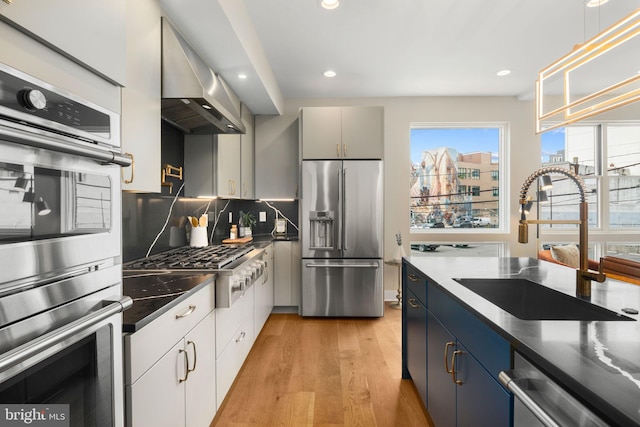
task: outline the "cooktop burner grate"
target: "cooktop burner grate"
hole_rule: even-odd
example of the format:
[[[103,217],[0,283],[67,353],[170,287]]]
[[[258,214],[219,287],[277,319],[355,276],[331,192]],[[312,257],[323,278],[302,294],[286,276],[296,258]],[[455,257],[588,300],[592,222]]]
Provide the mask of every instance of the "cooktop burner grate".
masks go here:
[[[163,252],[141,259],[128,262],[123,265],[124,270],[159,270],[164,269],[168,270],[211,269],[220,269],[254,249],[254,246],[247,246],[237,247],[221,245],[214,245],[201,248],[189,247],[182,247]]]

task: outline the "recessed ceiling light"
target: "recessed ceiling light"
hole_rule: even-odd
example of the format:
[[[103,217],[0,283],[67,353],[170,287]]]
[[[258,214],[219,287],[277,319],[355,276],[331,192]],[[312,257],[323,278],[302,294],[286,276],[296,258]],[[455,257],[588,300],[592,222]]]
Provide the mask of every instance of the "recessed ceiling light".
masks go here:
[[[607,3],[610,0],[589,0],[586,6],[590,8],[598,7],[603,5]]]
[[[333,10],[331,9],[336,9],[339,5],[339,0],[321,0],[320,3],[320,4],[324,9]]]
[[[326,77],[331,78],[336,76],[336,72],[332,70],[326,70],[328,71],[324,71],[323,74]]]
[[[240,79],[247,79],[247,74],[241,73],[239,73],[237,77]]]
[[[510,74],[512,70],[504,69],[497,72],[497,76],[505,76]]]
[[[213,108],[207,104],[202,104],[202,107],[205,109],[210,110]]]

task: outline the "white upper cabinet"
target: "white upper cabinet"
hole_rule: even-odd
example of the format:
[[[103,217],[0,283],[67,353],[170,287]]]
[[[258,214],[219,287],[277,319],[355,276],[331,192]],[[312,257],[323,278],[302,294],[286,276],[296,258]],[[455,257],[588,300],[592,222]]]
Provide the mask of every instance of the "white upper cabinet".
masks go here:
[[[124,179],[122,186],[123,190],[159,193],[161,189],[161,117],[161,11],[156,0],[127,0],[127,86],[122,89],[122,151],[133,156],[134,166],[123,170]]]
[[[302,109],[302,141],[303,159],[382,159],[383,149],[383,107],[308,107]]]
[[[10,3],[0,2],[0,19],[10,22],[44,43],[111,81],[122,86],[126,85],[126,23],[127,5],[125,0],[96,1],[76,0],[61,0],[57,1],[45,0],[18,0]]]
[[[298,199],[299,166],[299,115],[259,116],[255,117],[255,195],[257,199]]]

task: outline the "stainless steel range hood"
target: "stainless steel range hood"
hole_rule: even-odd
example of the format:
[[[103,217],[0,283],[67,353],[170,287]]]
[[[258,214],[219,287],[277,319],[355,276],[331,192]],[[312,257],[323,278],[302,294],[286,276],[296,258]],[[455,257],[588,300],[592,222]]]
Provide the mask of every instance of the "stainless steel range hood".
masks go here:
[[[175,30],[167,20],[162,18],[162,118],[168,122],[188,133],[245,133],[246,129],[242,123],[240,113],[232,100],[237,98],[226,85],[189,45],[185,39]]]

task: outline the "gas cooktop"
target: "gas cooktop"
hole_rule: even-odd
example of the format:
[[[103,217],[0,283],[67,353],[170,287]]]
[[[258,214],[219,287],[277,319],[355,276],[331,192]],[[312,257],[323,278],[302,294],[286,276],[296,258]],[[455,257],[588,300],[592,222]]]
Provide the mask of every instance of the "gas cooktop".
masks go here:
[[[216,270],[224,268],[234,261],[252,251],[254,246],[240,246],[214,245],[200,248],[186,246],[173,249],[123,264],[123,270],[127,271],[146,270],[186,270],[190,271],[199,270]]]

